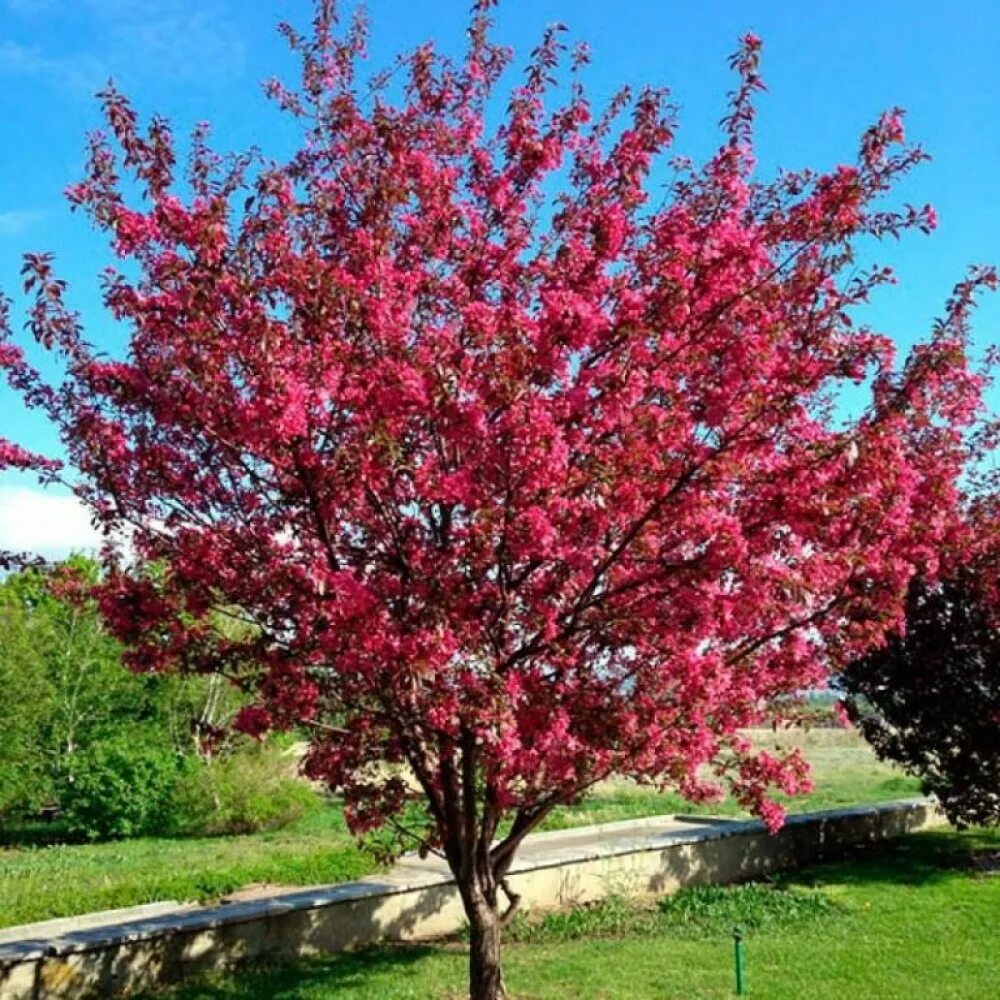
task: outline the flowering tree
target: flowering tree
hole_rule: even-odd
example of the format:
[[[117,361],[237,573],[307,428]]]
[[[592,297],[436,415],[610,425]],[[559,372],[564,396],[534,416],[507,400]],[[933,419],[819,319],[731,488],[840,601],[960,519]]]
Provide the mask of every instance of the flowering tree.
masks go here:
[[[851,313],[890,272],[855,265],[856,240],[933,226],[932,211],[883,207],[893,181],[922,159],[893,111],[864,134],[857,163],[824,173],[790,172],[767,184],[754,178],[752,126],[760,41],[747,35],[733,62],[736,79],[719,152],[700,168],[678,160],[666,200],[652,200],[650,175],[672,139],[673,113],[663,90],[624,91],[595,115],[578,80],[586,52],[565,56],[559,28],[544,35],[497,128],[486,110],[512,55],[489,38],[488,0],[476,4],[464,59],[452,63],[425,45],[367,84],[356,75],[366,36],[361,21],[340,33],[332,0],[321,0],[309,35],[281,28],[302,61],[301,85],[268,90],[302,128],[302,148],[286,163],[215,156],[200,129],[179,182],[170,128],[158,118],[142,131],[128,100],[111,88],[102,95],[111,137],[93,136],[86,179],[69,190],[129,266],[104,274],[106,308],[132,332],[127,360],[107,360],[88,347],[46,255],[25,258],[32,334],[65,358],[66,381],[47,386],[19,355],[6,355],[12,380],[60,426],[80,495],[109,534],[127,532],[134,555],[159,567],[149,576],[109,559],[99,598],[135,669],[220,671],[258,697],[238,720],[244,731],[309,726],[308,774],[342,791],[353,830],[397,823],[448,859],[471,925],[471,996],[500,996],[499,925],[517,903],[506,879],[519,843],[553,810],[614,773],[705,800],[727,787],[775,828],[782,818],[767,792],[808,788],[805,761],[755,752],[740,734],[772,698],[822,683],[832,668],[872,647],[899,618],[911,574],[934,571],[936,547],[949,536],[983,381],[966,363],[967,315],[976,289],[995,280],[983,269],[961,284],[930,339],[897,366],[889,339],[851,321]],[[870,380],[870,403],[854,420],[835,420],[835,387]],[[414,782],[427,809],[427,829],[400,824]],[[208,622],[220,610],[250,625],[225,641]]]

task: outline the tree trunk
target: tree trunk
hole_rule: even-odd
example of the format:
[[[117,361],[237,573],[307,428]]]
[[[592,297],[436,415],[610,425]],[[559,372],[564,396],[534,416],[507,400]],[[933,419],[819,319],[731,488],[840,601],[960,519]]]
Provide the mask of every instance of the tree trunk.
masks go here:
[[[470,1000],[502,1000],[506,995],[503,982],[500,957],[501,925],[499,914],[485,900],[470,908],[469,916],[470,924]]]

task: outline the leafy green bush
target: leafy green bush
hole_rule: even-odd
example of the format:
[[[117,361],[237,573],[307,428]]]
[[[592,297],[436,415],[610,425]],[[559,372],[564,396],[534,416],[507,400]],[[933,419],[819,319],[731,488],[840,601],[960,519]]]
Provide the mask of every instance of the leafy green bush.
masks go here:
[[[176,835],[203,835],[244,834],[283,828],[317,809],[320,804],[319,796],[304,782],[294,777],[295,765],[280,744],[269,742],[262,744],[244,744],[223,756],[186,769],[177,779],[171,796],[169,830]]]
[[[144,740],[142,731],[127,732],[93,745],[73,757],[71,780],[66,781],[61,798],[62,809],[60,817],[69,834],[93,840],[133,837],[160,831],[168,815],[172,792],[177,782],[179,773],[187,766],[184,759],[166,744],[156,741]]]

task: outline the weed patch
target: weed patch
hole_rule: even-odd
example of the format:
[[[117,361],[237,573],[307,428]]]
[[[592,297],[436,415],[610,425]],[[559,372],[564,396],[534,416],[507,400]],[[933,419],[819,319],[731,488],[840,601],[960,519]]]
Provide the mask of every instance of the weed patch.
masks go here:
[[[810,922],[841,915],[848,910],[845,905],[819,890],[788,886],[778,883],[760,883],[753,882],[732,886],[703,886],[686,889],[658,901],[657,910],[661,927],[673,933],[689,933],[699,937],[730,933],[737,924],[745,931],[752,932]]]
[[[660,900],[653,906],[641,907],[620,897],[610,897],[597,903],[537,916],[526,915],[516,918],[505,932],[510,942],[539,944],[587,938],[664,935],[688,938],[707,938],[730,934],[736,925],[751,933],[832,918],[849,912],[847,906],[818,890],[772,883],[748,883],[740,885],[696,887],[682,890]]]

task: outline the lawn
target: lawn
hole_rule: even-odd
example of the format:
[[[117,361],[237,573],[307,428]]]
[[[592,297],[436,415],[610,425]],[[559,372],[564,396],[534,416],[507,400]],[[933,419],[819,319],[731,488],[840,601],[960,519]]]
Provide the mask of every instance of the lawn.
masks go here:
[[[89,911],[163,900],[211,900],[248,884],[310,885],[354,879],[377,869],[373,856],[360,850],[346,829],[339,807],[334,802],[293,826],[277,833],[200,839],[146,839],[100,844],[0,848],[0,927]],[[788,803],[798,811],[903,797],[915,793],[916,783],[876,760],[870,750],[852,731],[818,729],[808,733],[769,734],[760,741],[799,742],[815,765],[816,792]],[[621,783],[608,783],[578,806],[559,810],[549,819],[548,828],[560,828],[692,809],[682,800]],[[722,803],[711,811],[729,815],[740,812],[735,803]]]
[[[895,768],[878,760],[868,745],[852,730],[828,728],[803,731],[758,732],[753,740],[759,747],[785,749],[799,745],[813,768],[814,790],[810,795],[793,797],[777,796],[790,812],[812,811],[909,797],[920,794],[918,782]],[[694,812],[730,816],[745,815],[744,810],[732,800],[698,808],[675,795],[661,794],[623,782],[606,782],[578,805],[558,809],[546,820],[545,829],[556,829],[673,812]]]
[[[163,900],[205,900],[217,898],[248,884],[262,883],[305,885],[351,880],[374,870],[375,862],[359,850],[346,828],[339,808],[328,807],[282,831],[258,835],[187,839],[148,838],[97,844],[75,844],[0,850],[0,927],[92,911]]]
[[[851,996],[889,1000],[959,1000],[1000,996],[1000,954],[996,949],[996,921],[1000,906],[1000,875],[984,874],[973,862],[976,852],[1000,851],[1000,834],[935,832],[916,834],[874,852],[801,871],[771,886],[690,889],[666,900],[663,909],[639,911],[614,903],[520,925],[505,950],[506,979],[513,996],[522,1000],[649,998],[659,1000],[719,1000],[733,996],[731,926],[737,920],[750,928],[746,935],[748,996],[776,1000],[837,1000]],[[340,1000],[437,1000],[462,997],[467,964],[460,941],[436,946],[410,946],[339,955],[271,968],[251,967],[156,994],[162,1000],[310,1000],[335,996]]]

